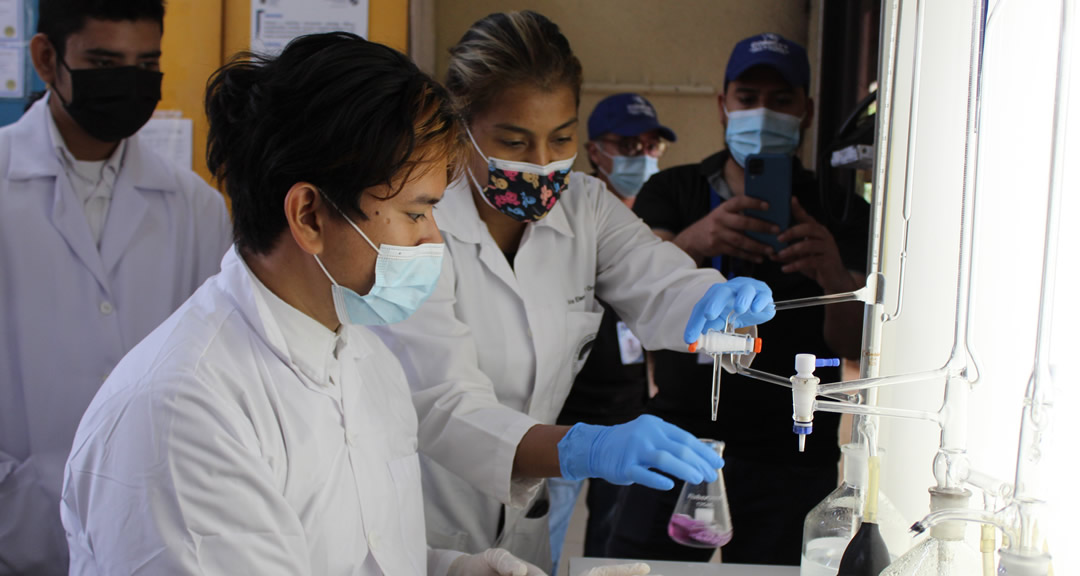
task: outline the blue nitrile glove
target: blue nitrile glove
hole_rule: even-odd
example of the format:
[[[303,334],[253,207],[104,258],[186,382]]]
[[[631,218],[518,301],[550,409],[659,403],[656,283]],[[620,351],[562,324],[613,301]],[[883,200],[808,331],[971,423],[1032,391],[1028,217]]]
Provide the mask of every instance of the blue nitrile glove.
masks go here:
[[[652,415],[643,415],[628,423],[614,426],[599,426],[580,423],[573,426],[558,444],[560,469],[564,478],[572,480],[599,478],[618,485],[640,484],[657,490],[669,490],[675,485],[672,480],[649,469],[655,469],[693,484],[717,480],[716,470],[723,467],[724,461],[718,454],[689,433]]]
[[[732,322],[733,327],[738,328],[760,324],[772,319],[776,314],[771,290],[764,282],[744,277],[735,277],[726,282],[713,285],[693,308],[684,333],[684,341],[689,345],[697,341],[701,335],[710,330],[723,331],[729,312],[735,312]]]

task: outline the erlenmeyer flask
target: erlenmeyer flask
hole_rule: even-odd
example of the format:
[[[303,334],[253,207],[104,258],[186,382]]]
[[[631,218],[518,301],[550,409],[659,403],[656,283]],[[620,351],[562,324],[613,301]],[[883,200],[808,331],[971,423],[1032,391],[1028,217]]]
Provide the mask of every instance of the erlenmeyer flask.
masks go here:
[[[733,532],[722,470],[717,470],[717,481],[697,484],[684,484],[668,527],[669,536],[675,541],[686,546],[701,548],[718,548],[726,544],[731,540]],[[715,450],[719,455],[723,456],[724,442],[706,439],[700,440]]]

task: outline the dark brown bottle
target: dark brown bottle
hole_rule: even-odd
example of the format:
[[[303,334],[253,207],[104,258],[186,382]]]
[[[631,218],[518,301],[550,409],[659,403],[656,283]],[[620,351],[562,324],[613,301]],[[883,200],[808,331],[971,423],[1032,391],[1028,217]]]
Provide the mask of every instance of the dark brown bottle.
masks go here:
[[[878,524],[864,520],[859,529],[846,548],[838,570],[837,576],[878,576],[890,563],[890,558],[888,550],[880,534]]]

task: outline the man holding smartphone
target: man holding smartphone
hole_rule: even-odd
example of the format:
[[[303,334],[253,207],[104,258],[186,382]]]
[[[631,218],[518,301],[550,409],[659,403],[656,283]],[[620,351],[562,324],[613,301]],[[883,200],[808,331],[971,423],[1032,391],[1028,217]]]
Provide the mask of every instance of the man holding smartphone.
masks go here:
[[[678,245],[703,267],[717,267],[726,277],[750,276],[768,283],[777,301],[855,290],[864,283],[869,207],[862,199],[852,198],[846,223],[832,223],[820,198],[817,182],[794,155],[813,118],[809,65],[804,47],[773,33],[744,39],[735,46],[726,69],[724,91],[718,99],[727,148],[696,164],[669,168],[653,176],[642,189],[633,209],[659,236]],[[790,391],[736,375],[723,375],[718,421],[712,422],[710,412],[711,358],[663,351],[654,353],[657,393],[646,410],[685,428],[696,436],[726,441],[725,476],[735,533],[731,542],[723,548],[723,562],[798,565],[805,514],[837,485],[839,415],[822,413],[815,417],[815,432],[801,454],[791,429]],[[862,305],[854,303],[785,311],[758,331],[766,346],[754,362],[757,369],[781,375],[792,374],[795,353],[858,358],[861,338]],[[706,561],[713,551],[684,547],[667,538],[666,529],[679,490],[659,492],[637,487],[624,487],[608,554],[619,557]],[[757,168],[753,177],[782,185],[765,188],[773,202],[790,202],[790,221],[784,221],[783,212],[746,189],[748,162]],[[823,382],[840,380],[839,368],[819,369]],[[789,164],[775,162],[777,153],[788,156]]]

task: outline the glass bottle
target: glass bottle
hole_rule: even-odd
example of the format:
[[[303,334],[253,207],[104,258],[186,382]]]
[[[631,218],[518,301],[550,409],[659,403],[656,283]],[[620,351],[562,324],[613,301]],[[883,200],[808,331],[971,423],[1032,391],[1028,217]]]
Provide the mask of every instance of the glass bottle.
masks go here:
[[[878,576],[890,564],[890,557],[877,523],[877,514],[879,457],[875,455],[868,458],[868,475],[866,503],[862,522],[842,555],[837,572],[837,576]]]
[[[851,443],[841,447],[843,458],[843,479],[841,485],[824,499],[808,513],[804,525],[802,556],[799,576],[836,576],[841,559],[849,543],[862,524],[863,508],[868,478],[868,456],[865,444]],[[878,496],[878,526],[888,549],[904,550],[910,546],[911,539],[908,535],[907,524],[883,492]],[[885,451],[879,448],[878,455],[882,457]]]
[[[697,484],[684,484],[668,526],[668,534],[675,541],[682,545],[699,548],[720,548],[731,540],[733,532],[722,470],[717,470],[717,481]],[[723,456],[724,442],[706,439],[700,440],[715,450],[719,456]]]
[[[863,501],[867,474],[866,451],[861,444],[847,444],[842,446],[844,478],[840,486],[809,512],[804,523],[803,544],[800,572],[800,576],[835,576],[845,549],[861,523]]]
[[[931,527],[929,538],[903,555],[882,572],[881,576],[922,576],[982,574],[982,560],[980,554],[964,542],[966,523],[962,521],[946,521]],[[931,487],[931,511],[948,508],[966,508],[971,494],[970,491],[939,490]]]

